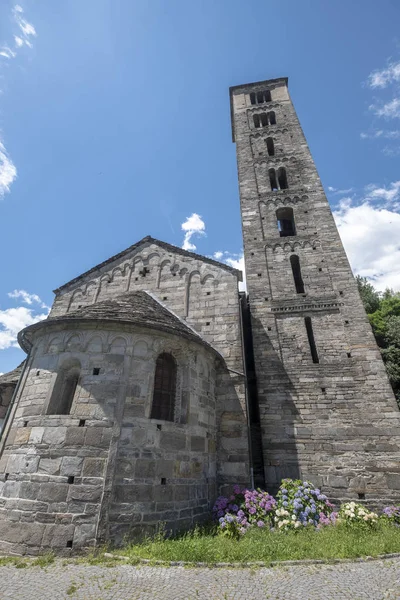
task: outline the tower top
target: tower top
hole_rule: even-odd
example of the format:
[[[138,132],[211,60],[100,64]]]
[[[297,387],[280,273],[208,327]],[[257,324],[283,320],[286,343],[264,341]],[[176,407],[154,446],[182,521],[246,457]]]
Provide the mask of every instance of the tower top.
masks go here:
[[[239,93],[244,93],[253,91],[258,88],[264,88],[271,89],[278,85],[288,85],[288,77],[281,77],[283,78],[278,78],[243,84],[235,86],[231,86],[229,89],[230,97],[231,123],[232,127],[232,141],[235,142],[234,117],[233,96]]]

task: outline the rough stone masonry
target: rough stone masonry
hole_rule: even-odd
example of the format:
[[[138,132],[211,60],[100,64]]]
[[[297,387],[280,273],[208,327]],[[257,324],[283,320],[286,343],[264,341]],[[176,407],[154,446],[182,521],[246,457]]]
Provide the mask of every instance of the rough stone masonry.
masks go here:
[[[352,498],[374,505],[400,499],[400,416],[326,198],[287,89],[287,78],[233,87],[230,91],[233,135],[237,150],[248,294],[237,293],[241,273],[220,262],[181,249],[148,236],[57,289],[50,317],[21,331],[18,342],[28,355],[22,369],[0,378],[0,400],[6,415],[0,446],[0,551],[33,555],[50,548],[63,555],[107,541],[116,544],[152,531],[162,521],[171,530],[183,529],[208,516],[216,495],[229,492],[234,484],[259,485],[274,493],[283,477],[308,478],[335,499]]]

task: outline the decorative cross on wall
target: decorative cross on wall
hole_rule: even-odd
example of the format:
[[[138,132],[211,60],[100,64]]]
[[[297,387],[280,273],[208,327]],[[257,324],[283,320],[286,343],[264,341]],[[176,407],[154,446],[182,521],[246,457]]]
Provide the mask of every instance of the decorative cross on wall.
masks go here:
[[[139,273],[142,277],[146,277],[146,274],[150,273],[149,269],[147,267],[143,267],[143,268]]]

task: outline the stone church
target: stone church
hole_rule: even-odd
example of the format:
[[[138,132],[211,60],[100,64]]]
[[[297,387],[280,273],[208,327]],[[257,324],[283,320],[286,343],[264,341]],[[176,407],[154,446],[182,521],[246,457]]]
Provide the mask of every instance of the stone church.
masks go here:
[[[347,498],[376,504],[400,500],[400,415],[327,200],[289,95],[286,77],[230,88],[233,140],[236,144],[248,293],[237,293],[241,273],[222,263],[179,248],[149,236],[55,290],[55,299],[48,318],[19,332],[19,342],[28,357],[17,370],[0,378],[0,393],[4,422],[0,447],[0,551],[34,554],[49,548],[64,554],[108,540],[117,545],[125,538],[152,531],[160,521],[173,530],[184,529],[208,515],[217,494],[228,493],[235,482],[276,492],[282,477],[309,479],[337,501]]]

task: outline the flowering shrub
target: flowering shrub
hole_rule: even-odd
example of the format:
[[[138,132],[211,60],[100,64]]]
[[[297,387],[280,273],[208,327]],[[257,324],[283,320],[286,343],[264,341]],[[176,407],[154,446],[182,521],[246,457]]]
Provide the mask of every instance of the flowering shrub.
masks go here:
[[[333,513],[333,506],[319,489],[315,488],[311,483],[298,480],[284,479],[277,494],[277,506],[274,519],[275,525],[280,529],[297,529],[304,526],[309,526],[320,527],[323,525],[333,524],[336,520],[336,513]]]
[[[388,506],[383,509],[383,515],[384,519],[388,520],[393,523],[400,525],[400,506]]]
[[[364,506],[360,504],[354,502],[350,502],[341,505],[339,512],[339,516],[338,521],[345,524],[349,526],[356,525],[361,525],[365,526],[370,527],[377,523],[378,519],[378,515],[374,512],[370,511]]]
[[[232,537],[236,537],[244,534],[251,525],[260,527],[271,526],[273,513],[276,502],[273,497],[266,492],[259,489],[255,490],[242,489],[240,486],[234,486],[233,493],[229,498],[221,496],[216,501],[213,509],[214,517],[218,520],[220,529],[223,534]]]

